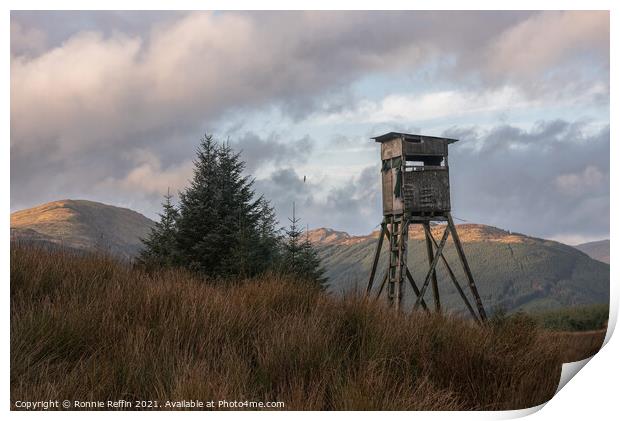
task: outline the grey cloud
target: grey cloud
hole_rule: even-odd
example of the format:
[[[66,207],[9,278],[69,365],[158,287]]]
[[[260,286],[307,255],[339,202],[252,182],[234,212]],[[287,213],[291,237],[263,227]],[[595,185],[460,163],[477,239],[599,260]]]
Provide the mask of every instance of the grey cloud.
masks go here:
[[[285,221],[287,213],[286,209],[292,208],[292,203],[294,202],[303,207],[313,207],[315,203],[314,198],[315,193],[321,187],[310,182],[305,183],[302,175],[297,174],[292,168],[284,168],[275,171],[266,179],[261,179],[256,181],[257,189],[266,196],[266,198],[272,202],[278,212],[281,221]]]
[[[358,176],[352,179],[345,185],[339,188],[332,189],[329,193],[325,205],[325,214],[329,215],[331,223],[338,228],[355,234],[366,233],[373,229],[381,220],[381,214],[382,210],[381,206],[380,177],[379,165],[373,165],[363,169]],[[363,220],[367,230],[360,230],[360,224]]]
[[[85,31],[97,31],[108,37],[118,33],[133,35],[147,34],[152,27],[159,26],[186,15],[189,12],[171,11],[112,11],[108,10],[94,11],[11,11],[11,26],[16,25],[43,33],[45,41],[39,45],[33,45],[22,48],[15,44],[16,39],[11,36],[11,47],[12,53],[40,54],[42,51],[41,47],[54,48],[59,47],[66,41],[77,33]]]
[[[513,82],[536,92],[574,94],[598,82],[607,87],[609,51],[608,18],[596,12],[548,13],[514,12],[265,12],[187,13],[145,12],[12,12],[11,101],[11,205],[13,209],[63,197],[80,197],[131,206],[153,217],[160,201],[157,191],[167,180],[153,178],[164,173],[180,184],[200,134],[224,119],[228,110],[248,111],[276,106],[297,120],[316,109],[333,112],[345,109],[354,98],[348,86],[363,75],[406,71],[413,73],[430,60],[451,58],[432,76],[482,85]],[[528,133],[505,124],[490,131],[451,129],[465,140],[453,148],[453,180],[456,211],[478,221],[549,236],[565,231],[595,235],[608,232],[609,190],[591,183],[608,181],[609,133],[604,131],[596,135],[585,134],[577,123],[545,122]],[[294,200],[307,206],[310,224],[323,226],[326,214],[338,227],[360,233],[369,231],[380,217],[378,170],[366,170],[344,187],[331,189],[303,179],[285,162],[304,163],[304,151],[314,147],[311,139],[290,139],[243,134],[243,124],[231,139],[244,153],[251,170],[265,164],[280,167],[270,178],[256,183],[283,210]],[[528,63],[519,49],[536,41],[536,60]],[[585,58],[595,65],[593,75],[582,74],[580,66],[568,65]],[[573,194],[580,177],[588,177],[590,184],[578,201]],[[371,136],[394,128],[378,124]],[[325,201],[312,198],[316,192],[324,192]],[[547,25],[552,32],[548,38],[540,34]],[[602,103],[609,100],[604,88],[600,96]],[[577,57],[569,47],[577,42]],[[150,160],[135,160],[141,152]],[[356,211],[364,218],[350,218]],[[523,70],[536,69],[535,75]]]
[[[307,135],[297,140],[282,139],[280,135],[273,133],[270,136],[263,138],[252,132],[246,132],[240,137],[231,139],[231,145],[237,150],[241,152],[241,157],[246,163],[246,169],[251,173],[258,168],[267,164],[272,164],[278,166],[284,165],[288,166],[294,163],[303,163],[307,162],[308,158],[314,147],[314,141]]]
[[[287,218],[291,216],[293,202],[295,202],[297,211],[296,215],[302,219],[302,224],[306,224],[311,228],[328,227],[346,231],[355,234],[368,233],[374,225],[379,223],[381,217],[379,181],[379,165],[364,168],[359,175],[344,183],[340,180],[335,180],[342,185],[338,187],[330,187],[321,182],[303,181],[303,175],[296,173],[292,168],[287,168],[276,171],[267,179],[257,180],[257,189],[267,197],[275,207],[281,224],[286,225]]]
[[[569,62],[576,59],[582,60],[594,57],[601,59],[604,66],[608,66],[609,54],[609,11],[601,11],[584,14],[577,11],[566,11],[564,12],[547,12],[538,14],[506,30],[497,39],[493,40],[489,54],[489,67],[488,71],[497,75],[504,79],[506,74],[513,75],[517,74],[535,76],[548,71],[551,63]]]
[[[97,144],[89,149],[58,155],[51,159],[52,151],[42,149],[40,154],[23,153],[16,145],[12,147],[11,178],[13,185],[11,201],[12,209],[18,209],[65,197],[98,200],[130,206],[152,217],[156,215],[162,195],[169,187],[173,193],[183,189],[191,178],[194,154],[200,136],[182,131],[171,130],[160,137],[147,134],[135,138],[124,148],[120,150]],[[221,142],[228,141],[235,150],[241,152],[241,157],[246,163],[246,171],[250,174],[263,167],[285,167],[306,162],[310,153],[314,150],[314,141],[308,136],[289,140],[276,133],[263,138],[250,131],[242,133],[230,133],[226,136],[215,133],[216,139]]]
[[[503,124],[495,126],[483,133],[475,128],[460,128],[456,127],[448,129],[442,133],[446,136],[462,140],[466,143],[473,143],[479,146],[477,151],[482,156],[508,152],[515,147],[524,148],[536,148],[527,150],[533,154],[545,151],[560,149],[566,146],[566,140],[575,141],[583,140],[582,127],[584,123],[572,123],[562,120],[554,120],[552,121],[537,121],[529,131],[507,124]]]
[[[507,125],[498,126],[487,131],[467,129],[450,129],[445,135],[460,138],[461,142],[452,146],[450,162],[454,213],[463,218],[477,222],[487,223],[511,230],[548,238],[552,237],[569,236],[588,238],[604,238],[609,236],[609,126],[593,134],[585,133],[582,123],[569,123],[565,121],[540,122],[528,131]],[[480,143],[480,148],[469,148],[468,143]]]
[[[353,100],[347,86],[362,75],[371,72],[414,71],[427,60],[441,56],[456,57],[454,68],[467,75],[482,74],[489,61],[483,54],[498,40],[508,37],[511,46],[515,43],[509,34],[515,31],[522,38],[530,39],[525,23],[543,19],[534,14],[518,12],[261,12],[193,13],[186,14],[155,12],[24,12],[12,14],[12,22],[24,32],[44,28],[46,37],[52,38],[47,52],[34,56],[12,55],[11,71],[12,143],[31,150],[39,148],[42,143],[51,143],[62,153],[97,143],[114,144],[147,132],[167,131],[170,125],[198,128],[206,121],[212,122],[226,110],[232,108],[246,109],[271,103],[279,104],[291,117],[300,118],[318,107],[336,110],[345,107]],[[592,25],[577,23],[595,21],[589,13],[570,14],[572,40],[582,29],[587,35],[581,43],[583,47],[606,45],[604,36],[597,36]],[[554,33],[554,48],[567,50]],[[547,21],[561,21],[563,15],[551,14]],[[541,31],[539,24],[530,25],[535,36]],[[463,66],[461,60],[475,60],[475,66]],[[605,48],[590,48],[605,57]],[[537,37],[535,42],[544,43],[544,37]]]
[[[173,14],[131,12],[101,13],[57,12],[48,21],[69,22],[74,33],[64,29],[51,50],[34,57],[12,56],[11,77],[12,141],[30,145],[53,142],[64,151],[94,142],[111,142],[133,136],[143,130],[164,130],[171,124],[197,127],[197,121],[212,121],[229,108],[250,108],[270,102],[280,104],[289,115],[299,118],[324,104],[318,98],[325,94],[335,98],[330,107],[341,108],[352,100],[346,86],[365,73],[380,71],[414,71],[427,60],[441,56],[456,56],[455,68],[474,76],[490,62],[483,56],[492,43],[537,15],[509,12],[314,12],[244,13],[240,12]],[[40,24],[49,15],[31,12],[11,15],[15,25]],[[605,42],[600,37],[588,36],[583,48]],[[591,21],[588,13],[572,15],[572,22]],[[478,57],[475,67],[461,66],[461,59]],[[573,25],[591,35],[593,25]],[[61,25],[45,26],[53,36]],[[536,35],[540,25],[531,25]]]
[[[452,128],[442,134],[460,139],[458,143],[451,146],[450,156],[453,214],[458,218],[471,222],[488,224],[534,236],[563,240],[607,238],[609,233],[609,126],[592,133],[581,123],[571,123],[561,120],[539,122],[528,131],[509,125],[499,125],[487,130],[476,128]],[[289,215],[294,201],[299,215],[311,227],[327,226],[355,234],[365,234],[374,229],[381,219],[381,197],[378,165],[366,168],[350,180],[335,180],[341,187],[326,187],[321,183],[303,182],[303,176],[290,168],[277,170],[269,178],[257,181],[257,188],[272,200],[283,223]]]
[[[518,86],[531,97],[570,100],[576,93],[586,91],[598,83],[604,92],[599,99],[603,103],[608,102],[609,78],[609,11],[594,11],[587,13],[576,11],[547,11],[537,13],[507,27],[483,44],[468,46],[474,50],[469,54],[459,54],[458,65],[446,70],[451,78],[472,84],[478,81],[479,89],[510,84]]]
[[[21,23],[16,21],[11,23],[10,27],[11,49],[11,54],[18,55],[36,55],[41,53],[45,50],[47,43],[47,36],[45,32],[38,28],[34,27],[26,27]]]

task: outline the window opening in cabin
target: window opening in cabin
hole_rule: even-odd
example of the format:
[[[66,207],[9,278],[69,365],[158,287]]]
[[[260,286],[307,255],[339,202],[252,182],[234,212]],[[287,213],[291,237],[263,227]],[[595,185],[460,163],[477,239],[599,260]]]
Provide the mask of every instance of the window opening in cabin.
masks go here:
[[[425,165],[424,161],[415,161],[407,160],[406,163],[405,167],[405,171],[408,172],[419,170],[420,170],[422,166],[423,168]]]
[[[416,171],[420,171],[424,170],[424,167],[446,167],[446,160],[444,156],[438,155],[429,155],[427,156],[417,155],[406,156],[405,167],[406,172]]]

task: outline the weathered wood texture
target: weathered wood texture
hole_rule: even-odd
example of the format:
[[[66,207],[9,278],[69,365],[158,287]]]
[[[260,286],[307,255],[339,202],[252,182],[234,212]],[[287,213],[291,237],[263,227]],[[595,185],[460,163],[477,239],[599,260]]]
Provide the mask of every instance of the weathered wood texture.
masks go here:
[[[383,137],[379,137],[381,144],[383,208],[384,215],[399,215],[403,213],[419,214],[424,213],[437,213],[450,211],[450,196],[449,173],[447,164],[448,150],[448,144],[456,140],[405,134],[389,134]]]
[[[450,201],[449,172],[446,167],[421,167],[421,170],[413,171],[407,171],[403,173],[403,182],[402,193],[404,201],[404,211],[413,213],[430,212],[445,212],[450,211]]]
[[[394,193],[395,186],[398,175],[398,169],[388,169],[383,171],[382,182],[382,195],[384,215],[398,215],[403,213],[404,209],[404,202],[402,197],[397,197]]]
[[[384,215],[391,215],[393,208],[393,197],[392,170],[382,171],[382,195],[383,207]]]
[[[402,148],[405,155],[438,155],[447,156],[448,152],[447,143],[445,140],[437,139],[427,140],[423,139],[418,142],[412,141],[402,141]]]
[[[393,158],[398,157],[403,155],[402,143],[401,139],[392,139],[394,140],[387,141],[381,144],[381,159],[384,160]]]

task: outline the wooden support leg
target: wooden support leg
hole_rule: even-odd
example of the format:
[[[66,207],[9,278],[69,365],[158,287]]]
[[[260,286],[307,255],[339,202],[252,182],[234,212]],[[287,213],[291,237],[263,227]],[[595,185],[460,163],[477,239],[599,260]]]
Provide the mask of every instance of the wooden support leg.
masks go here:
[[[469,300],[458,282],[454,273],[447,261],[443,253],[441,257],[451,279],[453,284],[467,307],[470,313],[476,322],[480,322],[478,315],[475,312]],[[437,243],[431,233],[430,237],[435,247],[438,247]]]
[[[436,266],[443,252],[443,249],[447,240],[449,232],[450,232],[448,228],[446,228],[443,235],[436,253],[432,261],[424,282],[421,289],[420,294],[414,305],[413,309],[416,310],[420,304],[420,300],[423,298],[431,279],[432,273]]]
[[[447,214],[448,224],[448,228],[450,229],[458,255],[464,270],[469,282],[469,286],[472,294],[474,296],[480,317],[483,322],[487,319],[486,313],[483,306],[474,281],[472,273],[469,266],[463,249],[457,231],[450,213]]]
[[[389,272],[389,267],[383,278],[378,292],[376,296],[376,298],[377,300],[380,296],[384,288],[387,281]]]
[[[381,229],[376,250],[374,257],[372,266],[370,276],[367,287],[366,296],[370,295],[374,281],[375,276],[378,262],[380,256],[383,240],[385,234],[386,228],[386,223],[385,218],[381,224]]]
[[[427,222],[423,224],[425,233],[425,237],[428,259],[429,267],[431,265],[434,253],[433,252],[433,247],[430,237],[429,239],[430,234],[431,236],[430,223]],[[435,268],[432,272],[432,285],[433,295],[435,306],[435,312],[441,312],[440,298],[439,294],[437,277]]]

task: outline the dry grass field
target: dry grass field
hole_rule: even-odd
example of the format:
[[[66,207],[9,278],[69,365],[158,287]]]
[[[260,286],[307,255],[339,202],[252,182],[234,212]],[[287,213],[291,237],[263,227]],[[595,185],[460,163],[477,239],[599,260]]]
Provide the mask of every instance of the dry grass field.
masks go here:
[[[383,306],[354,297],[336,298],[300,282],[275,275],[232,283],[208,281],[179,270],[147,273],[102,256],[73,254],[63,251],[48,251],[12,244],[11,255],[11,401],[26,400],[219,400],[283,401],[287,410],[492,410],[524,408],[541,404],[552,397],[559,379],[562,361],[566,359],[561,343],[526,317],[497,319],[482,327],[463,320],[419,313],[413,315],[395,314]]]
[[[606,329],[582,332],[555,332],[549,333],[550,338],[559,342],[562,353],[562,362],[568,362],[579,361],[595,355],[602,347],[606,333]]]

